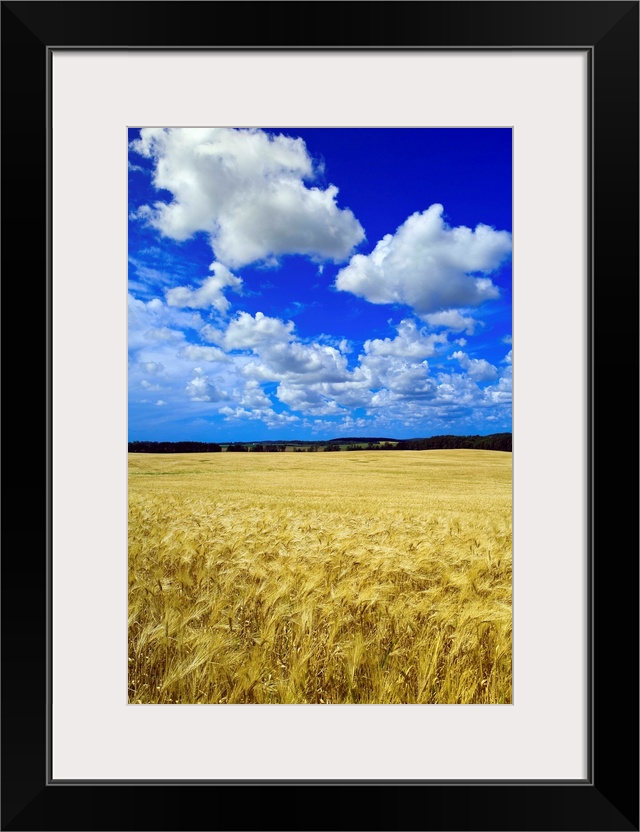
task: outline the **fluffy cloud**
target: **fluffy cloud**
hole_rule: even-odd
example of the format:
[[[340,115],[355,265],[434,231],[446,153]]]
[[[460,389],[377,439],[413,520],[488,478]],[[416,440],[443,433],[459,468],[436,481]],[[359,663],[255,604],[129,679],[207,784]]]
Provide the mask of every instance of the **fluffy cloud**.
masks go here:
[[[239,312],[229,324],[225,332],[221,333],[210,328],[205,328],[204,334],[215,343],[220,343],[228,350],[237,350],[256,349],[263,346],[281,343],[287,343],[293,336],[294,324],[291,320],[286,323],[279,319],[266,316],[261,312],[256,312],[255,317],[245,312]]]
[[[190,361],[225,362],[229,361],[227,355],[220,349],[216,347],[191,344],[180,350],[179,356]]]
[[[263,410],[251,410],[241,407],[232,408],[228,406],[221,407],[219,412],[226,417],[226,421],[242,421],[247,420],[262,421],[270,428],[288,425],[299,421],[299,417],[293,414],[285,413],[277,413],[273,409]]]
[[[360,365],[354,370],[354,379],[361,381],[367,392],[369,399],[367,406],[379,407],[388,402],[388,394],[394,400],[400,397],[409,400],[429,398],[433,392],[433,381],[430,377],[430,369],[427,361],[417,361],[396,356],[364,355],[360,357]]]
[[[446,342],[446,335],[428,335],[422,330],[418,330],[415,322],[411,319],[403,319],[397,327],[398,336],[393,339],[386,338],[382,339],[367,340],[364,345],[365,353],[369,355],[392,356],[405,358],[424,359],[435,354],[437,344]]]
[[[213,402],[227,399],[228,395],[224,392],[218,391],[207,375],[197,374],[186,386],[186,392],[192,401],[205,402]],[[200,368],[196,368],[197,373]]]
[[[455,351],[450,358],[457,359],[461,367],[465,370],[468,377],[477,382],[493,380],[497,378],[498,374],[496,367],[492,365],[484,359],[472,359],[465,353],[461,351]]]
[[[129,294],[128,299],[128,321],[129,347],[130,351],[142,346],[151,342],[171,342],[176,343],[185,340],[184,329],[200,330],[204,324],[198,313],[186,313],[178,310],[170,309],[159,299],[155,298],[147,302],[140,300]]]
[[[156,374],[160,372],[164,369],[163,365],[156,362],[146,362],[141,364],[141,369],[145,372],[149,374]]]
[[[355,433],[362,433],[363,429],[368,430],[375,428],[375,422],[369,418],[357,417],[355,418],[350,415],[346,415],[338,421],[331,421],[328,419],[304,419],[302,423],[303,428],[311,431],[316,434],[330,432],[334,435],[338,434],[343,435],[347,435]]]
[[[484,391],[484,401],[486,405],[491,406],[502,404],[510,404],[512,400],[512,378],[510,374],[506,373],[498,380],[497,384],[487,387]]]
[[[338,273],[335,284],[337,289],[350,292],[375,304],[398,303],[409,305],[423,320],[428,315],[461,307],[476,307],[485,301],[499,296],[499,290],[486,275],[495,270],[511,251],[511,235],[505,231],[497,231],[486,225],[480,224],[473,230],[463,226],[451,228],[442,219],[443,206],[435,203],[422,213],[415,212],[392,234],[386,235],[369,255],[354,255],[348,265]]]
[[[466,335],[473,335],[476,327],[480,322],[469,316],[463,316],[458,309],[451,309],[424,315],[423,319],[432,326],[436,328],[442,327],[455,332],[465,331]]]
[[[364,231],[351,210],[338,208],[336,200],[338,189],[332,185],[325,189],[307,186],[315,177],[313,164],[302,139],[269,134],[257,129],[205,128],[145,128],[130,147],[155,162],[153,181],[156,188],[169,190],[174,197],[170,203],[158,201],[152,206],[142,206],[137,213],[165,236],[184,241],[199,231],[207,233],[218,261],[236,268],[256,261],[272,260],[286,254],[304,254],[319,260],[343,262],[364,238]]]
[[[323,382],[337,382],[346,379],[348,374],[346,357],[333,347],[315,343],[305,344],[295,341],[290,343],[275,343],[262,348],[260,352],[265,376],[280,379],[289,379],[296,378],[301,379],[304,383]],[[246,372],[251,372],[252,365],[247,365]]]
[[[240,391],[234,391],[234,397],[238,404],[243,407],[258,410],[270,409],[272,404],[270,398],[265,394],[260,385],[255,379],[250,379],[245,382],[244,388]]]
[[[206,279],[198,289],[194,289],[184,286],[180,286],[166,290],[166,299],[168,306],[172,307],[204,309],[212,307],[222,314],[226,313],[231,304],[223,294],[224,289],[229,288],[240,289],[243,280],[232,274],[222,263],[214,262],[209,268],[215,273]]]
[[[131,402],[144,402],[138,397],[141,391],[147,393],[161,390],[162,400],[172,407],[172,413],[190,412],[191,402],[215,403],[228,400],[238,378],[239,370],[219,347],[187,343],[186,334],[187,326],[196,332],[202,328],[203,322],[199,315],[170,308],[159,299],[146,302],[130,297],[129,308],[129,387]]]
[[[285,322],[278,318],[269,317],[260,312],[253,316],[245,312],[240,312],[229,323],[225,332],[210,326],[203,327],[202,333],[207,339],[219,344],[226,350],[250,350],[260,360],[248,362],[243,369],[245,376],[264,381],[302,380],[306,383],[325,381],[341,381],[348,377],[347,358],[335,347],[314,342],[309,344],[300,342],[294,332],[294,325],[292,321]]]
[[[277,398],[293,410],[302,412],[309,415],[326,416],[333,416],[347,412],[335,401],[335,396],[327,395],[322,384],[306,386],[290,384],[279,384],[277,391]]]
[[[430,375],[428,361],[416,361],[393,355],[364,354],[359,357],[360,363],[339,382],[321,381],[317,382],[291,377],[278,385],[277,398],[294,410],[310,415],[327,416],[344,415],[346,410],[365,408],[372,412],[379,412],[393,403],[419,401],[427,404],[437,396],[437,383]]]
[[[157,299],[147,302],[131,299],[129,322],[131,327],[129,379],[132,401],[156,405],[156,398],[138,398],[153,393],[186,418],[197,402],[198,413],[219,413],[230,423],[250,421],[275,429],[301,423],[303,416],[347,434],[347,424],[383,431],[398,423],[412,430],[443,430],[447,419],[462,427],[478,413],[496,413],[496,419],[508,419],[511,396],[511,366],[504,361],[500,373],[485,359],[471,358],[459,349],[446,359],[447,333],[434,333],[410,318],[400,321],[393,336],[367,340],[348,365],[349,342],[323,337],[307,343],[298,339],[293,322],[257,313],[240,312],[218,328],[203,324],[198,315],[171,308]],[[187,343],[184,330],[174,328],[179,322],[197,330],[215,344]],[[440,372],[444,362],[448,372]]]
[[[148,340],[161,342],[165,341],[174,342],[182,341],[184,338],[184,333],[178,330],[175,330],[165,326],[166,327],[157,327],[151,328],[144,333],[144,337]]]
[[[364,406],[370,402],[371,394],[366,388],[372,373],[353,372],[348,369],[347,353],[351,351],[351,345],[344,340],[337,342],[338,346],[316,341],[304,343],[297,338],[293,322],[269,317],[258,311],[254,316],[240,311],[228,324],[225,331],[206,325],[202,331],[203,336],[228,351],[251,351],[240,371],[247,381],[243,396],[234,395],[234,400],[244,407],[262,408],[271,403],[258,386],[264,382],[278,382],[277,399],[297,411],[319,415],[333,415],[344,412],[342,408]],[[420,353],[432,350],[430,337],[411,329],[408,321],[401,324],[402,338],[422,343]],[[377,348],[384,349],[384,342],[380,341]],[[232,355],[238,361],[239,355]]]

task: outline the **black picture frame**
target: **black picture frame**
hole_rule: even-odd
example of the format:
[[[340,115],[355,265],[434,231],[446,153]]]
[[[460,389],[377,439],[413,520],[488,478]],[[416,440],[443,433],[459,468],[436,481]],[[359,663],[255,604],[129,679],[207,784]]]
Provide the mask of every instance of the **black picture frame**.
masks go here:
[[[5,430],[29,457],[8,466],[10,512],[6,512],[2,566],[2,830],[322,829],[527,830],[638,830],[638,581],[637,492],[621,480],[621,466],[637,468],[638,292],[638,2],[318,2],[2,2],[3,213],[3,289],[9,314],[26,313],[25,280],[33,323],[30,343],[5,360],[5,384],[11,392]],[[49,180],[50,57],[53,49],[176,48],[412,48],[583,49],[589,51],[591,94],[590,160],[589,371],[589,687],[588,778],[584,781],[407,781],[237,782],[224,784],[171,782],[56,782],[49,779],[51,496],[51,303]],[[26,355],[30,356],[31,384],[16,403]],[[25,414],[47,414],[46,428],[26,429]]]

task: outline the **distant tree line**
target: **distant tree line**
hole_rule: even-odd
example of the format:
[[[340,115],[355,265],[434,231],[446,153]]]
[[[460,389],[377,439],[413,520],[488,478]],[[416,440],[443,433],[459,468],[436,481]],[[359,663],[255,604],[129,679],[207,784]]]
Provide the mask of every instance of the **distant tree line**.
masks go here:
[[[213,443],[189,441],[170,442],[140,441],[128,442],[128,451],[132,453],[186,453],[221,452],[222,448],[219,444]]]
[[[512,452],[512,433],[499,433],[486,436],[475,435],[471,436],[442,435],[432,437],[400,440],[371,438],[358,438],[334,439],[327,442],[296,440],[286,443],[265,442],[261,443],[247,443],[235,442],[226,444],[226,452],[286,452],[287,445],[294,446],[294,450],[312,452],[320,450],[327,452],[346,450],[350,451],[371,450],[425,450],[448,449],[475,449]],[[169,442],[135,441],[127,444],[130,453],[209,453],[222,451],[223,447],[219,443],[196,442]]]
[[[419,439],[399,440],[394,450],[424,450],[447,449],[475,449],[512,452],[512,433],[498,433],[486,436],[465,436],[445,435]]]

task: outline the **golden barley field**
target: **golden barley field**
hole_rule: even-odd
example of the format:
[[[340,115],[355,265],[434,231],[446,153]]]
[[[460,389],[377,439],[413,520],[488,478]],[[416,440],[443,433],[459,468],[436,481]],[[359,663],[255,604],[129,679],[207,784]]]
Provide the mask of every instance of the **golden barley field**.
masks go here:
[[[471,450],[371,451],[331,453],[293,453],[129,454],[129,703],[277,703],[281,704],[454,703],[500,704],[512,701],[512,454]]]

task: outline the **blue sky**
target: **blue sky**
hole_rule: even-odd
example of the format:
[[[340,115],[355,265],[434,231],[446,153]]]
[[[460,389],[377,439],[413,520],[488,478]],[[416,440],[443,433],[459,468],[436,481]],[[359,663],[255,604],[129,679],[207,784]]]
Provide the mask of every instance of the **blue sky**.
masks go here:
[[[321,129],[146,128],[129,130],[129,440],[257,441],[267,439],[325,439],[341,436],[421,437],[442,434],[486,434],[511,430],[511,306],[512,137],[510,129]]]

